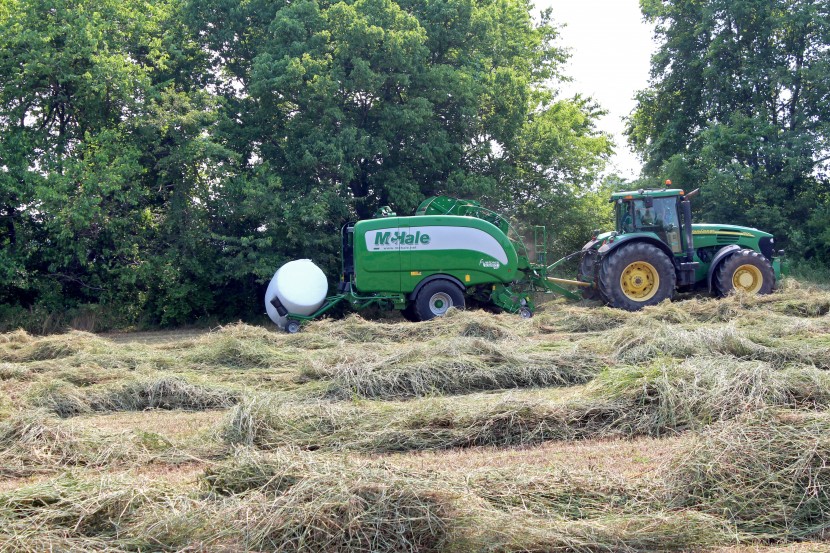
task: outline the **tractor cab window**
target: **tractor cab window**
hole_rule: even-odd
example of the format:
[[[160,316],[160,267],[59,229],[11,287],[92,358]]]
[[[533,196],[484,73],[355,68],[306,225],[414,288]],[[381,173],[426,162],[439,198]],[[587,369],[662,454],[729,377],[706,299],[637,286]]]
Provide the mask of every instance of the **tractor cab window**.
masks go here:
[[[657,216],[654,204],[650,199],[646,201],[638,199],[637,200],[623,201],[617,204],[617,210],[618,232],[624,233],[642,231],[656,231],[657,221]]]
[[[658,225],[657,233],[660,237],[671,249],[675,253],[681,253],[682,251],[680,224],[678,216],[678,197],[672,196],[673,197],[655,198],[654,203],[654,207],[656,214],[656,221]]]
[[[655,198],[653,204],[653,209],[655,216],[655,224],[663,230],[676,229],[679,227],[677,202],[677,197],[666,197],[664,198]]]
[[[649,201],[641,200],[633,200],[634,218],[634,224],[636,229],[643,230],[654,230],[654,228],[657,224],[657,220],[653,200]]]
[[[682,249],[680,241],[680,227],[678,215],[678,199],[675,195],[670,197],[637,199],[618,202],[616,207],[617,231],[621,233],[640,232],[651,232],[657,234],[661,240],[668,244],[674,253],[680,253]]]
[[[633,219],[630,202],[619,200],[616,206],[617,233],[626,233],[634,231]]]

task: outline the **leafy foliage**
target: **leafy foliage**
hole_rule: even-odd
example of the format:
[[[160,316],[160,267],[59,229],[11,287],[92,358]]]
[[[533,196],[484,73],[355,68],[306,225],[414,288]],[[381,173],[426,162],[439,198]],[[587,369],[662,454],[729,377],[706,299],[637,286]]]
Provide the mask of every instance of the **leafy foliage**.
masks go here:
[[[367,216],[386,203],[408,214],[425,196],[442,193],[475,198],[528,219],[550,219],[556,214],[578,212],[594,220],[592,183],[610,152],[610,141],[593,127],[600,110],[588,100],[558,98],[552,88],[566,54],[555,45],[556,29],[546,12],[534,22],[528,0],[452,0],[436,2],[378,0],[266,2],[262,0],[0,0],[0,282],[0,303],[36,310],[61,311],[87,304],[110,305],[125,322],[178,324],[209,316],[227,319],[259,313],[262,285],[284,260],[309,256],[332,272],[337,269],[339,228],[347,220]],[[564,226],[552,229],[569,248],[585,239],[565,232]]]
[[[629,140],[644,157],[647,176],[661,175],[689,187],[702,186],[701,206],[705,218],[715,221],[743,223],[769,230],[803,256],[830,264],[830,237],[827,233],[830,211],[830,122],[826,116],[830,111],[830,9],[827,3],[813,0],[754,0],[698,2],[687,0],[641,0],[644,17],[655,23],[661,47],[653,58],[651,87],[638,94],[638,106],[628,124]]]

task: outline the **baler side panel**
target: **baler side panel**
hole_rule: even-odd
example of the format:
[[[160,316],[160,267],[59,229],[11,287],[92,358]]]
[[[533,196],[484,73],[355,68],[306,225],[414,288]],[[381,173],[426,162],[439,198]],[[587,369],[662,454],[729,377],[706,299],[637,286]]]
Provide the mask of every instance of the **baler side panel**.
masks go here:
[[[409,217],[411,227],[429,235],[432,241],[426,246],[410,250],[402,276],[402,292],[411,293],[421,280],[435,274],[450,274],[468,287],[484,284],[509,282],[516,278],[516,268],[518,264],[518,257],[512,244],[502,231],[489,222],[474,217],[437,215]]]
[[[489,222],[473,217],[436,215],[431,216],[396,217],[360,222],[355,230],[355,250],[356,288],[362,292],[391,291],[409,293],[425,278],[435,274],[450,274],[468,287],[482,284],[510,282],[515,279],[518,257],[512,244],[504,233]],[[392,291],[388,282],[391,272],[396,270],[390,255],[396,256],[399,262],[397,278],[393,279],[397,289]]]
[[[399,229],[398,218],[374,219],[356,222],[353,241],[354,261],[355,270],[354,275],[354,284],[357,291],[364,293],[380,292],[397,293],[401,292],[401,257],[400,244],[391,240],[394,232],[407,231],[405,227]],[[378,233],[374,231],[381,231],[379,240],[387,242],[379,246],[378,250],[372,251],[367,243],[367,236],[371,236],[374,240]]]

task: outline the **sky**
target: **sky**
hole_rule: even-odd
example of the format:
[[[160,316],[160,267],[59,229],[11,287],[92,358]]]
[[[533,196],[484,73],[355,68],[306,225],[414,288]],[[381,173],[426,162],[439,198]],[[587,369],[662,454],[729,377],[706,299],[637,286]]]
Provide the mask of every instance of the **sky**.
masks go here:
[[[651,55],[655,49],[652,26],[643,22],[638,0],[536,0],[537,9],[552,8],[553,22],[565,25],[560,31],[559,45],[570,49],[571,57],[564,72],[574,80],[562,86],[562,92],[568,96],[578,93],[594,98],[609,113],[599,121],[598,127],[613,136],[616,147],[608,173],[616,173],[629,179],[638,177],[642,163],[630,150],[623,134],[624,126],[622,119],[635,108],[634,94],[647,86]]]

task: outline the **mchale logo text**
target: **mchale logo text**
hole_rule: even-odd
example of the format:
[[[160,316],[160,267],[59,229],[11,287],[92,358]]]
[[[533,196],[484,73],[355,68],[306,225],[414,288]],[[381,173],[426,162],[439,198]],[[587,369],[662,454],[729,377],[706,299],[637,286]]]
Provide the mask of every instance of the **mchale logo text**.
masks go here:
[[[394,232],[376,232],[374,244],[375,246],[395,244],[400,245],[430,244],[430,236],[427,234],[422,234],[419,230],[414,234],[407,233],[406,231],[398,231],[393,233]]]

